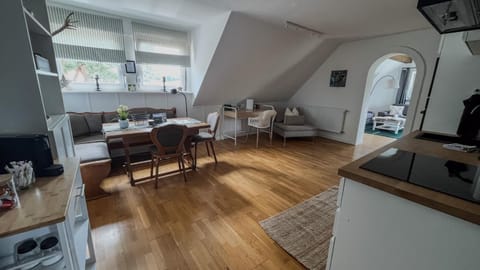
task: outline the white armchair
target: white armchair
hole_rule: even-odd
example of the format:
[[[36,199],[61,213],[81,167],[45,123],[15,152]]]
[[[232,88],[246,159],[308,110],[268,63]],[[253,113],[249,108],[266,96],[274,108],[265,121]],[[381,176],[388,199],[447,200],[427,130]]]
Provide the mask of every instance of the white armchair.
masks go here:
[[[270,144],[272,144],[273,130],[274,119],[275,119],[277,112],[274,110],[267,110],[262,112],[259,116],[255,117],[249,117],[248,120],[248,124],[249,128],[252,127],[256,128],[257,131],[256,146],[258,149],[259,137],[259,133],[261,132],[268,133],[269,135],[270,140]],[[247,133],[247,141],[248,139],[248,131]]]

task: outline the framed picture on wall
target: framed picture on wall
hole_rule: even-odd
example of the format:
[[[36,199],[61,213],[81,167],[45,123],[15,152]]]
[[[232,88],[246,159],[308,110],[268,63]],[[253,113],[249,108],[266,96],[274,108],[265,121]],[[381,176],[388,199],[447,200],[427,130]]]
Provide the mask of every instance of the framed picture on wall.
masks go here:
[[[129,60],[127,60],[125,66],[126,73],[136,73],[136,68],[135,61]]]
[[[331,72],[330,85],[330,87],[345,87],[346,85],[347,74],[347,70],[335,70]]]

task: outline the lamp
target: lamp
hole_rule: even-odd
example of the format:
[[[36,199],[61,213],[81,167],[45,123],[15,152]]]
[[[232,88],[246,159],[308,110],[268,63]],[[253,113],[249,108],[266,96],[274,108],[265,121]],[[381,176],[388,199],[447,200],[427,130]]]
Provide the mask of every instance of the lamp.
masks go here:
[[[386,74],[388,75],[385,75],[380,78],[376,81],[372,87],[370,94],[370,96],[372,96],[376,87],[380,81],[381,81],[386,78],[391,78],[395,83],[395,77],[392,75]]]
[[[187,99],[186,95],[182,92],[180,92],[175,88],[171,89],[170,92],[172,94],[176,94],[174,95],[178,94],[182,95],[184,97],[185,107],[186,115],[188,118],[188,110]]]

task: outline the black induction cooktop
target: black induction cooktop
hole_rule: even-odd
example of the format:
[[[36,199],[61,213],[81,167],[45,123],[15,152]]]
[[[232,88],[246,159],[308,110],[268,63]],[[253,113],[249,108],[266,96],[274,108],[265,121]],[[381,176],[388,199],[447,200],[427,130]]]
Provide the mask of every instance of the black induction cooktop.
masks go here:
[[[360,168],[391,177],[453,196],[479,204],[480,204],[480,167],[463,163],[415,153],[397,149],[398,148],[391,148],[373,159],[360,166]]]

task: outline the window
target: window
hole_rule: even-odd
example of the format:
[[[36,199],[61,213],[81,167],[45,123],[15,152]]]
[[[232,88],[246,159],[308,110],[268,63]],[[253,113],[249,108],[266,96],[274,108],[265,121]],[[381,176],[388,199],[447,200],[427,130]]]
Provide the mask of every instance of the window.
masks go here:
[[[69,83],[73,85],[78,84],[94,84],[96,75],[98,75],[100,84],[108,84],[119,85],[121,82],[121,73],[120,64],[100,62],[86,61],[73,60],[65,59],[61,59],[58,61],[61,72],[61,76],[65,78]]]
[[[97,75],[101,89],[116,89],[125,88],[127,84],[136,83],[138,88],[159,90],[163,88],[163,77],[167,90],[180,87],[185,89],[187,76],[185,75],[190,64],[190,42],[188,32],[172,30],[119,18],[73,7],[63,6],[47,5],[50,27],[52,29],[57,29],[62,26],[66,17],[73,11],[74,15],[70,19],[75,21],[76,29],[64,31],[52,37],[59,74],[64,85],[74,89],[94,89]],[[133,55],[136,62],[137,74],[126,74],[124,66],[126,59],[126,55]],[[125,39],[133,42],[134,46],[124,46]],[[123,27],[131,22],[131,27]]]
[[[157,89],[163,87],[163,77],[165,77],[165,85],[167,90],[180,87],[185,88],[185,67],[174,65],[145,64],[141,64],[140,67],[141,79],[142,83],[145,88],[151,88],[155,87]]]
[[[95,78],[98,74],[100,88],[120,88],[124,86],[121,65],[126,61],[124,44],[123,23],[121,19],[114,18],[80,11],[67,9],[62,7],[48,6],[49,21],[51,29],[57,29],[61,27],[65,19],[71,11],[75,14],[70,18],[75,21],[76,29],[63,31],[52,38],[60,77],[72,88],[94,89],[96,81]]]

